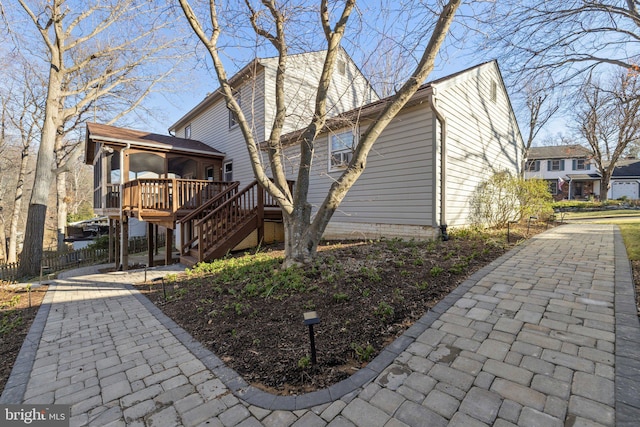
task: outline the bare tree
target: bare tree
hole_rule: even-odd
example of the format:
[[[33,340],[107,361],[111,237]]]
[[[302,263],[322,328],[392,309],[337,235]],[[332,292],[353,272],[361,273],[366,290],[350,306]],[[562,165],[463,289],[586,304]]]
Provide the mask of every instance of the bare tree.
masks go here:
[[[119,106],[117,113],[132,111],[172,69],[168,51],[173,45],[173,40],[164,40],[162,31],[170,20],[158,10],[155,2],[141,2],[133,0],[118,0],[110,2],[68,3],[62,0],[51,0],[31,3],[27,0],[18,0],[19,5],[36,31],[40,44],[35,40],[21,41],[24,50],[34,52],[33,57],[43,60],[48,74],[45,108],[35,172],[35,180],[28,211],[24,245],[20,268],[21,275],[33,275],[38,271],[42,256],[47,206],[50,190],[56,171],[60,171],[63,165],[56,165],[56,150],[61,140],[78,122],[77,118],[90,111],[92,106],[101,101],[115,103]],[[29,33],[23,29],[21,34]]]
[[[32,147],[37,143],[36,139],[40,132],[44,112],[43,107],[44,82],[26,60],[18,55],[13,55],[12,60],[13,66],[9,66],[9,72],[1,92],[3,103],[3,133],[10,133],[12,137],[12,151],[11,160],[12,170],[4,172],[4,176],[11,176],[12,189],[7,204],[6,214],[9,219],[9,234],[7,252],[7,262],[17,262],[17,246],[18,234],[23,214],[26,179],[29,171]]]
[[[600,198],[606,200],[612,174],[617,162],[629,147],[640,143],[640,99],[638,95],[640,88],[639,76],[634,73],[622,73],[607,85],[588,79],[585,83],[581,92],[581,99],[583,106],[577,110],[576,117],[577,130],[586,140],[593,151],[595,164],[602,175],[600,189]]]
[[[287,3],[281,4],[271,0],[262,0],[259,7],[245,0],[249,21],[256,35],[267,40],[278,53],[278,65],[276,77],[276,112],[271,132],[266,143],[269,162],[268,167],[273,175],[273,182],[265,172],[267,166],[262,163],[258,145],[251,131],[250,124],[234,97],[222,59],[223,52],[219,42],[224,29],[220,24],[225,12],[215,0],[209,0],[205,18],[199,18],[187,0],[179,0],[184,14],[195,33],[210,54],[217,77],[228,107],[236,116],[246,143],[255,176],[259,182],[279,203],[283,211],[285,231],[285,260],[283,266],[308,263],[315,256],[318,244],[329,221],[349,190],[364,171],[368,154],[380,134],[414,94],[433,69],[436,56],[448,32],[461,0],[448,0],[435,15],[436,21],[429,36],[423,46],[419,61],[411,74],[384,106],[381,112],[368,126],[359,139],[351,161],[346,169],[334,183],[312,219],[312,207],[308,200],[311,164],[318,135],[323,129],[327,119],[327,93],[348,22],[356,5],[356,0],[337,2],[321,0],[317,12],[319,16],[326,54],[315,98],[315,108],[313,117],[306,127],[300,139],[300,160],[294,193],[289,190],[283,165],[283,153],[280,139],[286,114],[284,95],[285,72],[287,63],[289,33],[295,33],[295,28],[288,27],[296,12],[296,5]]]
[[[525,109],[528,114],[526,125],[528,129],[523,158],[523,163],[521,169],[521,174],[524,174],[525,168],[525,163],[531,148],[539,133],[551,119],[560,110],[560,104],[558,99],[553,97],[553,85],[549,83],[550,78],[542,78],[543,74],[539,73],[537,78],[535,78],[525,85],[523,92]]]
[[[495,8],[487,20],[491,30],[487,32],[487,45],[501,56],[503,66],[521,76],[544,68],[556,76],[556,83],[560,84],[601,65],[610,65],[628,70],[637,70],[640,65],[640,2],[636,0],[617,1],[613,0],[535,0],[531,1],[506,0],[495,3]]]

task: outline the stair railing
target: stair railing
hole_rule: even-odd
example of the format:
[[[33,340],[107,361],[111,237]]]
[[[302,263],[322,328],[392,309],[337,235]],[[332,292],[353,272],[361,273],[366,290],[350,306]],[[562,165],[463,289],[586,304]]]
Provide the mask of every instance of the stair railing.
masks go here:
[[[258,185],[257,181],[253,181],[252,183],[226,201],[202,218],[195,222],[195,226],[198,236],[198,261],[204,260],[205,254],[222,241],[240,226],[257,215],[260,220],[264,211],[264,190]]]
[[[206,216],[215,209],[235,195],[238,192],[239,182],[234,182],[215,196],[208,200],[198,208],[179,220],[180,228],[181,252],[183,255],[187,254],[192,246],[198,239],[198,235],[197,230],[194,224]]]

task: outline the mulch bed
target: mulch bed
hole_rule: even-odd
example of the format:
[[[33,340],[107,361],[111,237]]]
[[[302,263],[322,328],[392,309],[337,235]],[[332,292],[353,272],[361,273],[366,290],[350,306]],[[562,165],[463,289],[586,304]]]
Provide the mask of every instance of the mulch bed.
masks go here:
[[[183,275],[167,280],[164,292],[158,284],[144,284],[137,287],[167,315],[256,387],[281,395],[298,394],[324,388],[348,377],[362,367],[472,273],[500,256],[510,248],[503,234],[498,238],[463,237],[446,242],[402,242],[395,240],[328,244],[320,248],[317,262],[304,271],[305,282],[296,289],[276,290],[266,295],[250,296],[246,289],[255,287],[248,277],[224,283],[217,281],[216,274],[195,274],[190,277]],[[314,365],[310,363],[309,329],[303,324],[303,312],[315,311],[321,319],[314,329],[318,363]],[[280,247],[269,247],[261,255],[278,259],[284,255]],[[511,241],[515,242],[523,236],[512,230]],[[283,273],[274,268],[273,277]],[[545,230],[532,228],[531,234]]]
[[[45,295],[48,287],[44,286],[33,288],[30,293],[25,290],[16,290],[6,284],[0,284],[0,390],[3,390],[8,379],[14,363]],[[31,301],[29,305],[29,293]]]

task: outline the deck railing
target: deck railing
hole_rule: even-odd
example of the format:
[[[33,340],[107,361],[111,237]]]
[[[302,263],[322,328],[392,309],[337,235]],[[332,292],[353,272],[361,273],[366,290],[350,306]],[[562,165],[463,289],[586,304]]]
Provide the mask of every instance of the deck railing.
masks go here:
[[[191,210],[197,208],[234,183],[229,182],[183,179],[157,178],[142,178],[125,183],[123,187],[123,210],[136,210],[141,214],[146,210],[159,211],[175,213],[179,210]]]
[[[106,188],[107,190],[106,195],[106,199],[105,208],[109,209],[110,208],[120,208],[120,189],[119,185],[107,185]]]

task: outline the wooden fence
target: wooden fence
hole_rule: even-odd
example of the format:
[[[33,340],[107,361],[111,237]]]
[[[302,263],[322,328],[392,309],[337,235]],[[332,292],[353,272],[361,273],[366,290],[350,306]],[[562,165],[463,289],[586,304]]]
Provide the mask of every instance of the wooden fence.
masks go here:
[[[43,255],[41,270],[44,275],[72,268],[106,262],[108,259],[108,248],[86,248],[78,250],[61,253],[53,253]],[[15,282],[18,278],[18,269],[19,263],[8,263],[6,264],[0,264],[0,282]],[[147,236],[135,237],[129,240],[129,253],[131,254],[143,252],[147,250]],[[164,246],[165,242],[165,234],[158,235],[158,246]]]

